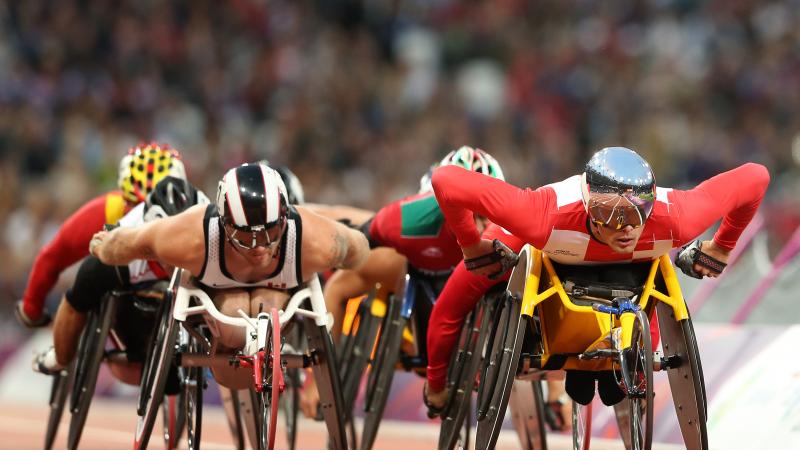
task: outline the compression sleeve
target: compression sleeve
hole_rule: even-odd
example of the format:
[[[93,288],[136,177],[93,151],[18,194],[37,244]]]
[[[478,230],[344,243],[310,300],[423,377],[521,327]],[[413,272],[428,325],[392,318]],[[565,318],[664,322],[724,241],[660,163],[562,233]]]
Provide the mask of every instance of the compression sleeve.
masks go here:
[[[106,219],[106,193],[91,200],[70,216],[62,225],[50,243],[44,246],[34,261],[23,298],[25,313],[32,318],[37,318],[41,316],[46,297],[57,281],[61,272],[71,265],[88,255],[88,245],[94,233],[102,229]]]
[[[547,218],[549,209],[555,210],[555,195],[552,189],[522,189],[498,179],[467,170],[457,166],[444,166],[435,170],[432,177],[432,183],[438,203],[448,223],[462,248],[478,243],[480,237],[474,221],[472,212],[485,216],[492,222],[502,226],[514,235],[538,248],[543,246],[551,226]]]
[[[763,198],[771,177],[764,165],[748,163],[734,169],[715,176],[703,182],[693,189],[685,191],[674,190],[668,194],[670,202],[677,212],[673,217],[676,222],[675,226],[680,230],[679,237],[681,245],[694,239],[721,218],[722,222],[713,239],[716,244],[730,251],[734,248],[739,237],[754,216]]]

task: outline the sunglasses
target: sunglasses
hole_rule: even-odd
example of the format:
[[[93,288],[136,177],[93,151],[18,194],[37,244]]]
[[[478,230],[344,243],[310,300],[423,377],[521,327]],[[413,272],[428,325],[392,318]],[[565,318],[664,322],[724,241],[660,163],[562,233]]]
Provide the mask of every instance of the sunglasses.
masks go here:
[[[648,215],[647,205],[637,206],[632,199],[625,195],[611,193],[607,194],[592,194],[587,207],[588,213],[591,221],[597,225],[614,230],[619,230],[629,226],[636,228],[642,227]]]
[[[227,222],[223,222],[223,226],[226,235],[230,242],[237,247],[244,250],[252,250],[260,247],[268,249],[270,252],[274,252],[280,242],[283,233],[285,229],[286,222],[282,221],[275,225],[269,228],[262,226],[257,226],[245,228],[241,228]]]

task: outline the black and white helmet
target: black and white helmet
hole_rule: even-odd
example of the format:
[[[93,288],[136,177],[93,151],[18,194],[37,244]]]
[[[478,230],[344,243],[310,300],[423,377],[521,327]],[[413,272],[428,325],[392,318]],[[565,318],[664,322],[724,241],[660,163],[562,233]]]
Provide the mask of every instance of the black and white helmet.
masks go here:
[[[288,205],[287,190],[278,172],[262,164],[244,164],[228,171],[219,183],[216,200],[216,204],[221,222],[229,239],[237,246],[247,249],[262,247],[275,248],[284,232],[288,216]]]
[[[192,206],[199,204],[208,204],[209,200],[204,193],[198,190],[185,179],[172,176],[167,176],[160,180],[153,189],[147,196],[145,200],[144,213],[144,221],[148,222],[152,220],[175,215],[180,213]]]

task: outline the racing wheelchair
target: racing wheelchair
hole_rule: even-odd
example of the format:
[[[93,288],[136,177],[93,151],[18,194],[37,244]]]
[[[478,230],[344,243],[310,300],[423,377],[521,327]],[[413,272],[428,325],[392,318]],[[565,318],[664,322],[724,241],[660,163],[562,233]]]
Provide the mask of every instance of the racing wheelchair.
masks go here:
[[[476,448],[492,448],[497,440],[515,380],[534,380],[542,377],[542,372],[559,371],[610,372],[625,397],[616,407],[618,421],[627,449],[651,449],[653,430],[653,372],[658,369],[667,371],[680,427],[686,448],[707,450],[707,404],[701,364],[692,324],[671,262],[666,254],[651,262],[596,266],[562,266],[552,262],[543,252],[526,245],[520,253],[503,298],[491,316],[487,337],[476,353],[480,363],[476,414],[477,418]],[[591,434],[591,406],[573,402],[573,449],[588,450]],[[651,340],[650,320],[656,310],[664,355],[655,353]],[[610,284],[596,272],[627,273],[631,276],[623,284],[614,279]],[[534,424],[527,429],[532,433],[542,428]]]
[[[50,410],[46,432],[44,449],[49,450],[53,447],[64,410],[67,405],[71,415],[66,448],[73,449],[78,447],[94,393],[101,365],[105,361],[116,363],[142,363],[155,322],[156,314],[167,287],[165,281],[137,285],[125,290],[115,290],[106,294],[96,307],[88,312],[84,329],[80,337],[75,359],[67,368],[53,376],[49,401]],[[180,437],[185,426],[185,395],[174,386],[163,402],[164,442],[167,449],[177,448]]]
[[[363,372],[367,374],[364,405],[365,416],[359,449],[369,450],[374,444],[389,395],[394,374],[398,368],[425,376],[427,365],[427,350],[426,345],[427,327],[433,303],[446,280],[446,276],[433,276],[421,273],[409,267],[402,291],[402,296],[395,296],[390,289],[383,288],[348,304],[349,310],[343,325],[341,360],[343,387],[350,412],[357,395]],[[465,420],[460,430],[462,434],[468,433],[469,423]]]
[[[137,413],[139,417],[135,438],[135,450],[146,448],[170,368],[179,367],[187,372],[196,374],[194,380],[199,387],[204,367],[232,364],[252,370],[253,384],[251,391],[256,398],[251,411],[257,416],[257,446],[259,450],[274,449],[280,396],[287,387],[287,369],[312,368],[320,393],[322,414],[326,423],[333,449],[346,449],[343,403],[331,339],[327,329],[329,320],[318,279],[314,278],[308,285],[294,293],[284,310],[272,309],[253,318],[240,310],[240,317],[225,316],[216,308],[208,294],[197,285],[189,273],[182,269],[176,269],[158,316],[157,335],[143,371],[139,402]],[[245,348],[234,354],[210,354],[211,343],[208,335],[219,335],[220,324],[232,325],[241,329],[245,337]],[[292,320],[296,316],[302,319],[308,348],[306,352],[289,351],[283,336],[290,326],[301,326]],[[187,417],[187,422],[198,424],[197,433],[199,437],[199,408],[193,408],[194,417]],[[290,443],[295,438],[290,434]]]

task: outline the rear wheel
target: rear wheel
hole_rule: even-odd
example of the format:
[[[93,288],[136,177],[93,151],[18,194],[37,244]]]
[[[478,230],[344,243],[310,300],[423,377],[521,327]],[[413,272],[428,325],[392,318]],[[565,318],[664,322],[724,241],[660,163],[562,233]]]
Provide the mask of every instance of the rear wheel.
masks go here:
[[[499,436],[509,399],[513,382],[516,375],[522,346],[526,334],[527,322],[521,314],[521,300],[515,296],[507,295],[504,310],[492,351],[492,355],[499,354],[499,359],[495,364],[496,369],[484,391],[489,390],[488,407],[484,412],[482,421],[479,417],[476,436],[476,448],[493,448]],[[507,320],[502,320],[504,315]],[[480,385],[484,385],[483,379]]]
[[[497,305],[497,298],[492,296],[483,298],[465,321],[458,343],[458,348],[448,367],[448,373],[447,388],[450,392],[446,409],[443,415],[439,443],[439,449],[468,448],[471,420],[470,413],[473,407],[473,396],[476,375],[481,362],[481,356],[489,334],[493,313]]]
[[[185,420],[187,435],[187,448],[190,450],[198,450],[200,447],[202,423],[203,393],[206,384],[205,377],[205,372],[203,367],[187,367],[179,369],[181,384],[181,394],[183,398],[183,414]],[[200,349],[194,338],[190,338],[188,349],[189,353],[198,353]]]
[[[312,367],[320,397],[320,407],[328,431],[330,443],[335,450],[345,450],[347,446],[344,417],[345,418],[344,404],[332,340],[326,326],[319,326],[310,319],[305,318],[304,323],[309,349],[315,358],[315,363]]]
[[[147,447],[160,404],[163,399],[168,376],[175,371],[173,358],[178,330],[178,325],[172,316],[174,299],[172,291],[167,291],[159,307],[157,318],[158,322],[154,331],[154,337],[149,346],[150,350],[143,369],[140,385],[139,402],[137,410],[138,418],[136,432],[134,438],[134,450],[141,450]]]
[[[708,449],[707,429],[706,425],[707,415],[707,407],[706,394],[701,362],[693,327],[690,318],[679,321],[675,319],[673,308],[662,302],[657,302],[657,310],[663,350],[665,358],[674,359],[678,363],[677,367],[670,367],[667,372],[673,399],[681,431],[686,447],[704,450]]]
[[[401,301],[390,301],[388,311],[383,323],[372,363],[368,377],[366,395],[365,410],[366,414],[362,434],[361,450],[371,449],[375,441],[382,417],[389,395],[394,374],[399,356],[401,342],[406,320],[401,314]]]
[[[94,392],[101,363],[105,354],[105,345],[109,330],[115,316],[117,301],[116,297],[110,295],[105,297],[100,306],[96,309],[88,313],[87,321],[78,346],[70,409],[72,416],[70,423],[68,438],[68,448],[73,449],[77,448],[88,413]]]
[[[525,450],[546,450],[546,431],[543,390],[541,381],[537,380],[532,381],[514,380],[509,406],[512,416],[512,422],[520,440],[521,448]]]
[[[45,437],[45,450],[49,450],[52,448],[61,420],[68,393],[72,384],[75,363],[73,362],[70,366],[53,376],[49,401],[49,407],[50,409]]]

